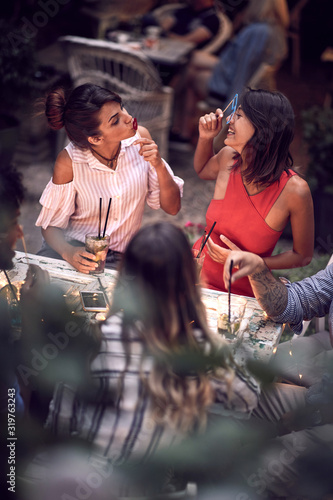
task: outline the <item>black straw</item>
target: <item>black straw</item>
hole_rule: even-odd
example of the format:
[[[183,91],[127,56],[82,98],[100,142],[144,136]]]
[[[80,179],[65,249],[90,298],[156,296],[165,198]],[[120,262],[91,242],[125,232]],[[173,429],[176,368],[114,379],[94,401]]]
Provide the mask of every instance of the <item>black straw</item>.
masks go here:
[[[110,209],[111,204],[112,200],[112,198],[110,198],[109,201],[106,217],[103,233],[103,239],[105,236],[107,225]]]
[[[229,274],[228,293],[228,321],[230,325],[231,309],[231,280],[233,265],[233,260],[231,260],[229,268]]]
[[[204,232],[202,236],[202,239],[199,251],[196,257],[197,259],[200,253],[201,254],[203,247],[206,234],[206,230],[204,230]]]
[[[10,288],[13,295],[17,303],[19,303],[17,296],[13,287],[11,283],[8,275],[6,271],[7,270],[3,270],[4,273]]]
[[[197,256],[197,258],[199,258],[212,232],[216,224],[216,222],[215,220],[205,240],[204,241],[204,242]]]
[[[101,220],[102,204],[102,198],[100,198],[99,209],[99,218],[98,235],[98,239],[100,239],[101,227]]]

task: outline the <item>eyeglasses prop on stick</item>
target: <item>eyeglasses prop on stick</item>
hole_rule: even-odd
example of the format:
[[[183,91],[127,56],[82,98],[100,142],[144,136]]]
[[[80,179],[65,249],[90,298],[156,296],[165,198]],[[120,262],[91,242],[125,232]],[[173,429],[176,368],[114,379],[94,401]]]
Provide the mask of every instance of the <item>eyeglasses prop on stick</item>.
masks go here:
[[[236,93],[234,97],[229,103],[223,111],[223,115],[230,106],[232,106],[232,110],[231,114],[227,117],[226,122],[228,125],[232,119],[237,108],[238,100],[238,94]]]

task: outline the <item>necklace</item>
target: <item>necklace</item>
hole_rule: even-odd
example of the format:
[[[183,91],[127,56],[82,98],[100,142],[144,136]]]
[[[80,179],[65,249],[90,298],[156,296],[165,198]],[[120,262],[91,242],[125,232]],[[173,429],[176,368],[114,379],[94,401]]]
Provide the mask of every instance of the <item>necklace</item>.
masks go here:
[[[107,167],[110,167],[112,170],[114,167],[113,163],[116,162],[115,166],[116,166],[118,157],[120,152],[121,144],[121,142],[120,141],[116,154],[111,158],[107,158],[92,148],[91,148],[93,152],[99,156],[107,162]]]

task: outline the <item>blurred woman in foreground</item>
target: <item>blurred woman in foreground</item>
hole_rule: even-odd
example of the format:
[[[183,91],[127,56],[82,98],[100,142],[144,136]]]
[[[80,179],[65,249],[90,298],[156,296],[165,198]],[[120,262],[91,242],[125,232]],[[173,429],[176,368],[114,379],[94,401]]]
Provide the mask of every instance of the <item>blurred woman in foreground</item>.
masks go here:
[[[90,368],[95,391],[86,397],[65,384],[59,383],[50,406],[47,427],[58,436],[72,435],[90,442],[95,452],[117,465],[132,460],[143,461],[161,447],[170,446],[186,436],[205,427],[207,410],[213,402],[221,404],[221,413],[249,415],[258,402],[258,385],[245,371],[236,365],[227,347],[218,336],[209,331],[197,281],[197,274],[190,247],[182,230],[166,221],[142,228],[131,240],[123,256],[110,314],[106,321],[102,323],[99,347]]]

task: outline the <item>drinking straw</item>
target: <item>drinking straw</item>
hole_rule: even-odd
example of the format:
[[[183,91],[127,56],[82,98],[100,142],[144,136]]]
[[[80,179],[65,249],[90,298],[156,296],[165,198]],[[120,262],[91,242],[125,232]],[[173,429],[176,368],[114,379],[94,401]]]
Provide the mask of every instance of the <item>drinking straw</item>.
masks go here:
[[[230,325],[231,309],[231,280],[233,264],[233,260],[231,260],[229,268],[229,274],[228,293],[228,321]]]
[[[199,258],[202,252],[202,251],[206,244],[216,224],[216,222],[215,220],[210,230],[209,231],[209,232],[203,243],[201,248],[197,256],[197,258]]]
[[[11,290],[12,293],[17,303],[19,303],[17,296],[13,287],[11,283],[8,275],[6,271],[7,270],[3,270],[4,273]]]
[[[100,198],[99,209],[99,218],[98,235],[98,239],[100,239],[101,227],[101,220],[102,204],[102,198]]]
[[[108,298],[107,293],[101,281],[100,277],[97,277],[101,291],[104,293],[105,299],[109,308],[110,308],[110,303]]]
[[[197,259],[199,255],[202,251],[204,243],[206,232],[206,230],[204,230],[204,232],[202,236],[202,239],[199,251],[196,257]]]
[[[22,232],[22,236],[21,238],[23,246],[24,249],[27,262],[28,263],[29,263],[29,259],[28,257],[26,245],[25,240],[23,233]]]
[[[105,234],[108,220],[110,208],[112,200],[112,198],[109,199],[109,200],[107,212],[106,217],[103,233],[103,239],[105,236]]]

